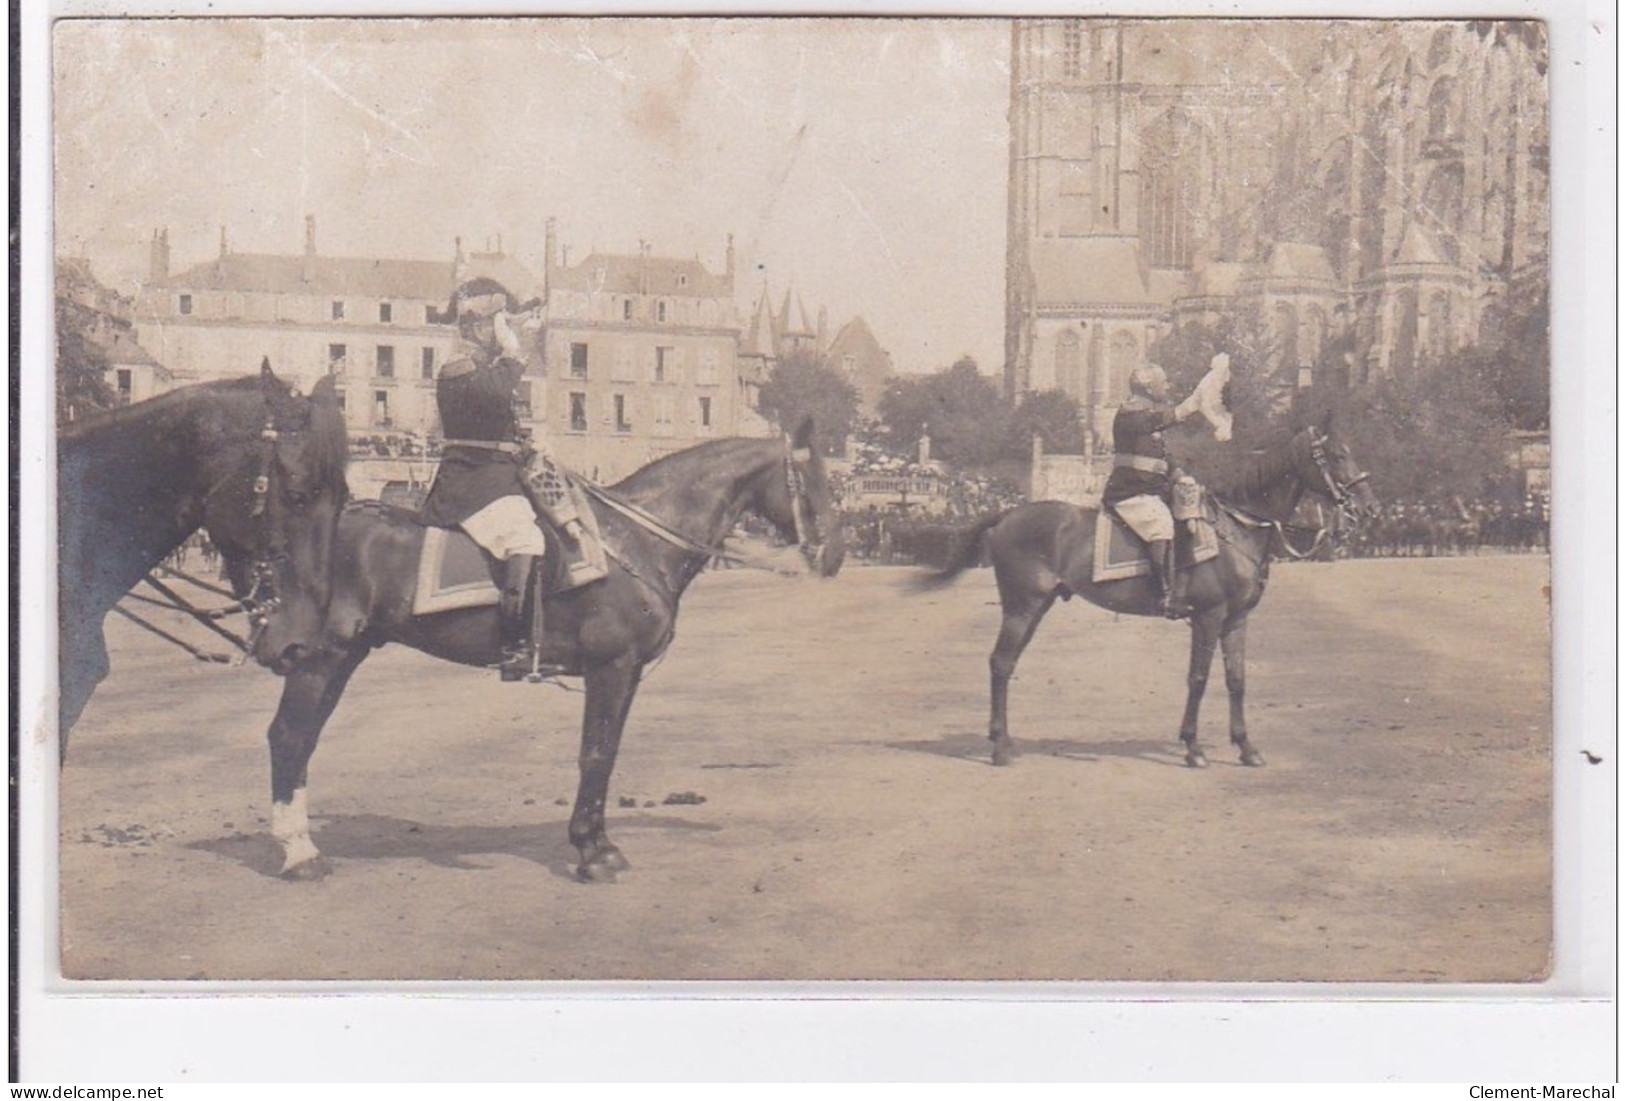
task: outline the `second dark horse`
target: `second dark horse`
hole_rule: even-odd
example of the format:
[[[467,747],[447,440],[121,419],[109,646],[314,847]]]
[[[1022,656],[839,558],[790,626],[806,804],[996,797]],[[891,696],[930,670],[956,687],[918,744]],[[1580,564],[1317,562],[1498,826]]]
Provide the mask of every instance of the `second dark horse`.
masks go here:
[[[812,569],[825,577],[837,573],[844,554],[842,533],[809,420],[789,439],[726,439],[700,445],[651,463],[611,489],[611,495],[648,515],[648,525],[594,498],[593,507],[611,555],[609,576],[597,582],[549,596],[545,601],[542,661],[586,682],[578,790],[567,833],[582,857],[576,874],[589,882],[612,880],[628,863],[606,834],[605,814],[608,786],[624,726],[645,666],[662,655],[672,639],[679,599],[745,510],[764,518],[801,549]],[[334,635],[330,648],[289,675],[269,735],[272,771],[272,831],[284,854],[283,875],[302,878],[322,871],[319,853],[310,836],[306,801],[307,767],[320,733],[356,669],[373,648],[395,641],[439,658],[473,666],[492,666],[502,658],[495,607],[479,607],[413,617],[412,596],[424,528],[409,514],[374,507],[348,510],[340,519],[327,619]],[[525,691],[498,685],[493,675],[492,691]]]
[[[1191,571],[1187,594],[1193,606],[1187,699],[1180,731],[1188,765],[1200,768],[1208,763],[1197,737],[1198,714],[1215,650],[1222,645],[1230,709],[1230,735],[1244,765],[1261,766],[1265,760],[1248,739],[1244,715],[1246,626],[1249,614],[1264,595],[1270,563],[1287,522],[1305,489],[1326,498],[1354,517],[1375,512],[1376,500],[1364,476],[1326,422],[1307,428],[1257,455],[1235,481],[1214,486],[1219,555]],[[982,522],[971,532],[956,560],[924,581],[924,588],[943,585],[987,556],[994,568],[1002,610],[1002,625],[990,659],[992,760],[995,765],[1009,764],[1013,753],[1006,716],[1008,685],[1019,658],[1057,597],[1079,596],[1118,613],[1158,616],[1158,592],[1151,578],[1141,577],[1096,583],[1092,579],[1095,528],[1101,520],[1099,511],[1056,501],[1028,503]]]

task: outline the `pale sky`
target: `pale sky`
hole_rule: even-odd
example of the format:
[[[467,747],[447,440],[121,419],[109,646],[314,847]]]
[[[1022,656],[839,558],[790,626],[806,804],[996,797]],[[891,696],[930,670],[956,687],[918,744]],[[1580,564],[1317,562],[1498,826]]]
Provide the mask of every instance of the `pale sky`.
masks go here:
[[[234,252],[298,253],[307,212],[317,218],[319,251],[332,255],[449,259],[456,236],[475,249],[501,234],[504,249],[540,271],[544,220],[553,215],[573,260],[593,249],[633,254],[644,239],[657,255],[696,256],[721,271],[728,233],[736,235],[739,310],[747,314],[766,277],[776,301],[791,284],[812,313],[827,306],[832,327],[863,314],[901,371],[935,371],[968,352],[990,373],[1002,365],[1009,24],[1005,19],[431,20],[173,20],[60,22],[55,33],[56,251],[87,255],[101,279],[129,292],[146,272],[149,237],[167,225],[175,269],[216,257],[223,224]]]

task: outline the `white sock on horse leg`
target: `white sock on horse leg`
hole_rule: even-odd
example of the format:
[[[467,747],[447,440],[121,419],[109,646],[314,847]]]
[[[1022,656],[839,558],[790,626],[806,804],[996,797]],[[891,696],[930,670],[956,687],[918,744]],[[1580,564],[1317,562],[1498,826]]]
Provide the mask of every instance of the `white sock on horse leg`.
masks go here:
[[[321,855],[310,837],[307,809],[307,794],[305,788],[298,788],[293,792],[290,802],[286,804],[273,802],[271,809],[271,833],[284,850],[283,872],[317,858]]]

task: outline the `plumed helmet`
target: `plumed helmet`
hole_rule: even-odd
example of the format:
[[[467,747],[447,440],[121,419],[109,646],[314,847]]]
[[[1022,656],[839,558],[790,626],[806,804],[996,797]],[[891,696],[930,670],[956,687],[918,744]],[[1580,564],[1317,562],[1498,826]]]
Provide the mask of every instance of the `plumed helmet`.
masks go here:
[[[1147,397],[1153,397],[1159,379],[1166,379],[1162,368],[1155,364],[1141,364],[1133,369],[1129,378],[1129,387],[1131,391]]]
[[[488,277],[477,277],[461,284],[454,292],[447,312],[459,321],[471,318],[476,319],[490,317],[499,311],[516,313],[521,308],[514,297],[500,282]]]

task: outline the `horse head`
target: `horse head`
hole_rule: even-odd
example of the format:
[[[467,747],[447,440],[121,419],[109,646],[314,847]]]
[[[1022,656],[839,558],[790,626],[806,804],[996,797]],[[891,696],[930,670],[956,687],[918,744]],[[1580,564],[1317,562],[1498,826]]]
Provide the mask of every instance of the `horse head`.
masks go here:
[[[769,480],[763,498],[755,510],[775,524],[783,535],[798,546],[812,571],[821,577],[832,577],[841,569],[845,554],[845,533],[823,459],[816,444],[813,419],[809,415],[785,440],[784,477]]]
[[[1346,445],[1335,433],[1332,412],[1328,412],[1301,434],[1305,442],[1304,454],[1300,464],[1299,476],[1308,490],[1327,499],[1353,524],[1377,515],[1379,502],[1369,483],[1369,475],[1359,467]]]
[[[255,390],[204,423],[200,442],[208,487],[202,521],[222,554],[237,592],[247,601],[254,628],[252,651],[256,661],[282,673],[325,642],[324,621],[331,590],[332,556],[339,514],[348,495],[344,472],[347,445],[343,415],[331,378],[325,378],[307,395],[279,380],[265,360]]]

